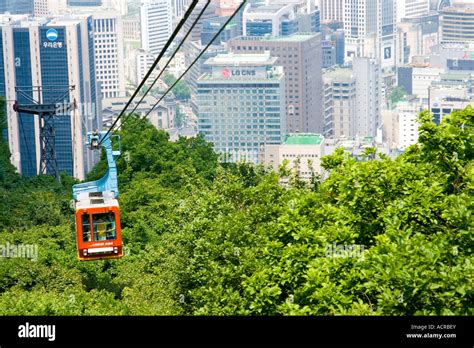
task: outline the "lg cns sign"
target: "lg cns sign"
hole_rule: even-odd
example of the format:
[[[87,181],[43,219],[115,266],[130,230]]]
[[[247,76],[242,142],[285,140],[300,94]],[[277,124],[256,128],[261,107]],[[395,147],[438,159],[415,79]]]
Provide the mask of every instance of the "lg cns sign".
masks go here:
[[[256,76],[256,71],[251,69],[226,69],[222,70],[222,75],[227,78],[233,76]]]
[[[63,43],[61,42],[57,42],[58,37],[59,35],[57,30],[53,28],[49,28],[46,33],[46,37],[47,41],[43,42],[43,46],[46,48],[61,48],[63,47]]]

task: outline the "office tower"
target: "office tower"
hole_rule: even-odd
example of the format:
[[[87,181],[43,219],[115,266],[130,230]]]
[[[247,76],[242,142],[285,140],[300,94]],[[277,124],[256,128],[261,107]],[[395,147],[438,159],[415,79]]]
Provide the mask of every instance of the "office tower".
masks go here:
[[[212,41],[214,37],[225,23],[228,19],[228,17],[215,17],[203,21],[202,26],[201,41],[202,45],[206,45]],[[217,45],[227,41],[239,35],[239,26],[235,23],[229,23],[213,43]]]
[[[442,42],[474,42],[474,3],[466,1],[452,1],[453,6],[444,8],[440,13],[441,33],[441,38]]]
[[[39,120],[38,116],[16,113],[12,107],[12,101],[17,100],[20,104],[29,102],[24,96],[15,91],[15,87],[43,86],[44,90],[39,96],[27,91],[30,97],[37,99],[41,97],[43,103],[54,102],[68,91],[68,86],[75,86],[74,90],[66,98],[66,102],[76,102],[77,106],[76,110],[69,113],[60,114],[55,121],[56,145],[56,154],[59,171],[63,171],[80,179],[84,179],[86,172],[92,169],[95,162],[93,153],[84,147],[86,131],[100,128],[101,122],[97,96],[94,62],[93,23],[92,17],[80,18],[58,17],[53,19],[33,21],[22,18],[6,21],[1,23],[0,58],[0,93],[8,102],[7,111],[9,148],[12,154],[12,162],[23,175],[34,176],[39,172],[40,148]],[[55,86],[55,90],[50,89]]]
[[[226,53],[227,51],[224,43],[219,45],[211,45],[191,68],[189,72],[184,77],[184,78],[190,89],[191,93],[191,99],[190,103],[194,113],[198,114],[197,91],[197,82],[199,77],[210,70],[209,66],[204,64],[208,59],[214,57],[219,54]],[[187,46],[187,53],[185,56],[185,66],[189,67],[197,56],[202,52],[205,46],[199,41],[191,41]]]
[[[358,136],[370,136],[375,137],[377,128],[379,127],[381,96],[381,72],[379,64],[375,59],[359,57],[354,59],[353,64],[353,71],[356,82],[356,110],[355,135]]]
[[[34,14],[34,0],[0,0],[0,14],[7,12],[11,14]]]
[[[419,114],[422,110],[422,106],[419,102],[415,100],[410,101],[402,101],[398,102],[394,109],[397,118],[398,130],[397,132],[398,136],[398,149],[405,150],[409,146],[418,142],[418,129],[419,125],[417,121]]]
[[[267,34],[275,36],[288,35],[300,32],[320,32],[320,12],[315,5],[314,0],[273,0],[268,2],[263,6],[252,6],[252,4],[247,4],[243,13],[243,35],[248,36],[263,36]]]
[[[234,39],[229,42],[229,49],[236,53],[250,53],[270,51],[271,55],[278,58],[278,64],[284,67],[286,86],[285,99],[286,97],[287,128],[288,132],[322,133],[324,126],[324,121],[322,111],[322,70],[321,33],[301,33],[287,36],[269,37],[242,37]]]
[[[356,78],[351,68],[341,68],[337,67],[329,70],[324,73],[324,108],[325,118],[332,121],[327,123],[331,126],[324,131],[324,136],[337,138],[344,137],[352,137],[356,135]]]
[[[180,18],[182,17],[191,1],[189,0],[172,0],[172,12],[174,17],[176,18]]]
[[[141,36],[140,29],[140,21],[137,19],[124,19],[122,20],[123,32],[123,37],[124,41],[140,41]]]
[[[172,17],[171,0],[141,0],[140,15],[141,28],[142,48],[150,52],[154,55],[158,56],[172,33]]]
[[[94,25],[95,62],[96,66],[96,76],[97,80],[100,84],[100,91],[103,99],[113,98],[121,96],[125,94],[125,77],[123,37],[123,29],[121,16],[112,12],[97,13],[93,15]]]
[[[344,0],[320,0],[319,6],[321,13],[321,20],[324,24],[324,22],[343,21],[344,15]]]
[[[369,57],[376,58],[380,61],[382,70],[394,70],[395,64],[395,43],[396,21],[396,2],[393,0],[375,1],[367,0],[360,0],[356,1],[344,1],[344,26],[346,41],[346,58],[351,57]]]
[[[150,69],[153,64],[155,60],[154,56],[150,52],[140,49],[135,51],[135,63],[134,61],[135,71],[134,78],[132,82],[138,86]]]
[[[402,66],[411,62],[413,56],[417,56],[430,54],[432,52],[432,48],[439,43],[439,15],[435,11],[428,14],[413,18],[404,18],[397,24],[397,66]]]
[[[397,23],[400,23],[403,18],[412,18],[421,16],[427,14],[430,10],[430,4],[429,0],[397,0]]]
[[[211,4],[207,8],[202,15],[200,19],[192,30],[187,42],[201,41],[201,36],[203,29],[203,23],[208,20],[216,17],[217,4],[215,2],[211,2]],[[196,6],[191,14],[188,19],[183,26],[183,33],[187,32],[191,29],[192,25],[196,20],[202,10],[205,6],[205,2],[199,2]]]
[[[333,25],[328,25],[325,24],[321,26],[322,41],[323,53],[323,68],[331,66],[335,64],[340,65],[344,65],[345,47],[345,36],[344,31],[341,27],[340,29]],[[324,48],[325,46],[327,51],[331,51],[330,54],[331,65],[328,60],[325,64],[324,59],[325,55]],[[339,23],[337,22],[332,22],[332,24]],[[329,55],[329,52],[325,53]]]
[[[204,135],[206,140],[213,143],[216,151],[225,155],[224,161],[237,161],[258,162],[261,147],[266,144],[280,144],[286,132],[284,107],[285,83],[283,68],[276,65],[277,57],[271,57],[270,52],[247,54],[222,54],[208,60],[205,64],[210,67],[211,72],[205,74],[198,79],[198,99],[199,113],[198,128],[200,133]]]

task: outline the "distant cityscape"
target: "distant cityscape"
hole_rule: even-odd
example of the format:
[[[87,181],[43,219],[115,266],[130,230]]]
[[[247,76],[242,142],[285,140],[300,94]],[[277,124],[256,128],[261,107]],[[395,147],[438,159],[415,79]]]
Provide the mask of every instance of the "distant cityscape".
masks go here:
[[[161,78],[139,105],[132,103],[138,115],[147,116],[151,124],[167,131],[173,141],[181,136],[192,137],[202,134],[222,157],[222,161],[244,161],[277,168],[284,163],[308,180],[315,174],[324,175],[319,159],[341,147],[358,159],[367,147],[375,147],[379,153],[394,157],[418,141],[417,115],[423,110],[429,110],[438,125],[447,114],[474,104],[474,0],[249,0],[219,35],[220,29],[239,7],[243,0],[213,0],[192,29],[192,25],[207,3],[201,0],[145,86],[149,85],[161,73]],[[190,5],[191,0],[0,0],[0,96],[6,100],[7,127],[1,135],[7,140],[12,154],[11,161],[22,175],[31,176],[41,174],[40,157],[42,120],[36,115],[17,111],[17,105],[64,102],[75,106],[57,113],[52,121],[55,135],[54,149],[59,170],[82,180],[99,160],[99,153],[91,154],[84,145],[86,133],[96,129],[108,130],[151,67]],[[180,83],[156,108],[152,108],[171,84],[183,74],[208,44],[209,47]],[[190,34],[165,71],[161,71],[191,27]]]

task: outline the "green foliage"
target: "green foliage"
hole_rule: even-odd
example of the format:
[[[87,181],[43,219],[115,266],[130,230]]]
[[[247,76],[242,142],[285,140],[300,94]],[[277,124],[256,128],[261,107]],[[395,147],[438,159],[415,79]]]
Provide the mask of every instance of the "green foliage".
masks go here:
[[[180,100],[188,100],[190,97],[191,93],[189,87],[185,81],[181,80],[173,87],[172,91],[176,98]],[[170,88],[177,80],[178,79],[171,74],[165,74],[163,78],[163,80]]]
[[[0,260],[0,314],[17,315],[473,315],[473,222],[474,198],[473,131],[474,109],[468,108],[445,118],[438,127],[426,112],[420,116],[420,141],[394,160],[367,148],[362,163],[350,157],[341,149],[322,159],[322,166],[330,173],[323,182],[316,174],[309,185],[283,166],[278,174],[259,166],[244,164],[218,164],[218,157],[201,137],[170,142],[167,134],[133,117],[121,131],[123,155],[119,161],[123,239],[130,254],[119,260],[86,262],[76,261],[72,211],[69,205],[70,180],[61,185],[46,177],[31,179],[20,178],[11,167],[0,185],[0,244],[36,244],[39,252],[37,261],[15,258]],[[98,178],[106,172],[104,157],[89,178]],[[336,253],[339,246],[357,246],[358,253],[346,254]],[[9,155],[5,151],[0,157],[7,169]],[[282,177],[287,178],[288,186],[279,185]]]
[[[390,95],[390,101],[392,104],[393,105],[399,102],[400,101],[404,100],[407,94],[406,90],[401,86],[396,86],[398,87],[395,87]]]

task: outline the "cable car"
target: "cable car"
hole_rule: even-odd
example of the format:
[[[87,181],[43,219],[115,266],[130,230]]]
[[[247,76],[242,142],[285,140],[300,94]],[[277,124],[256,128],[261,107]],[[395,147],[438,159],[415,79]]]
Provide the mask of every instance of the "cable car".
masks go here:
[[[106,152],[108,164],[108,170],[104,177],[96,181],[81,183],[73,186],[73,195],[75,203],[76,235],[77,253],[79,260],[94,260],[119,258],[123,256],[123,247],[121,235],[120,220],[120,210],[118,200],[118,184],[116,162],[121,153],[120,148],[120,139],[118,135],[108,136],[106,132],[96,132],[92,133],[88,133],[86,145],[92,150],[98,149],[102,146]],[[118,139],[118,150],[113,150],[112,142],[112,138]]]

